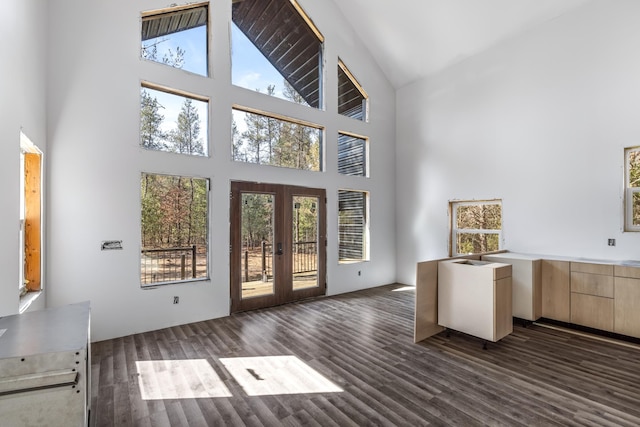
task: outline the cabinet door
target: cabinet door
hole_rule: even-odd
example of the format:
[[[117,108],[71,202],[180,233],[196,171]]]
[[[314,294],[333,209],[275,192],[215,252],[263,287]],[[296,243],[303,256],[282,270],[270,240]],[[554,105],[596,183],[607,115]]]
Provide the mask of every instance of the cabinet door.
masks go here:
[[[565,322],[570,322],[570,263],[567,261],[560,261],[542,260],[541,271],[542,299],[542,317]]]
[[[619,277],[615,277],[614,320],[614,332],[635,337],[640,337],[640,279],[625,278]]]
[[[571,293],[571,322],[575,324],[589,327],[606,331],[613,331],[614,315],[614,299],[596,296],[577,293]]]

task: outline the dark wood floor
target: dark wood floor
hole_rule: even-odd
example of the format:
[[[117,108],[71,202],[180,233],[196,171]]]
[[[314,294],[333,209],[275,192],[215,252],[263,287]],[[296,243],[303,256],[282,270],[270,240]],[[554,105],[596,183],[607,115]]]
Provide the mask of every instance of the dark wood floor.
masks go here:
[[[418,344],[412,343],[414,295],[412,291],[395,291],[399,286],[392,285],[359,292],[309,301],[95,343],[92,348],[92,401],[91,426],[129,425],[153,426],[260,425],[360,426],[371,425],[417,426],[422,425],[563,425],[640,425],[640,350],[636,347],[623,346],[534,325],[528,327],[514,326],[514,333],[483,351],[481,340],[454,332],[448,339],[444,333]],[[293,355],[343,391],[331,392],[250,396],[222,362],[235,358]],[[154,387],[161,394],[164,389],[207,392],[206,387],[226,387],[229,397],[142,399],[140,384],[143,380],[135,362],[191,360],[205,360],[220,384],[214,384],[202,374],[167,368]],[[247,369],[258,381],[263,373]],[[301,383],[312,381],[305,376],[297,379]]]

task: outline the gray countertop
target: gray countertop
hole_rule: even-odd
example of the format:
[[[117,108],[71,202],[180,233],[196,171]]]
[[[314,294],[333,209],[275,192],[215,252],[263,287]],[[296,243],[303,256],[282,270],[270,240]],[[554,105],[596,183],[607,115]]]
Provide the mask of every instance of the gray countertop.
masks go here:
[[[0,359],[26,356],[45,353],[77,350],[86,347],[89,337],[90,302],[85,302],[9,316],[0,318]]]

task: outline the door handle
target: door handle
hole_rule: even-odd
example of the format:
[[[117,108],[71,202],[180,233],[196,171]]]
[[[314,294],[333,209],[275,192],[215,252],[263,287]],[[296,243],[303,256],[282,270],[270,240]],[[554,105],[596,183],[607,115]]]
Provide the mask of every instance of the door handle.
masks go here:
[[[282,243],[278,243],[277,245],[277,249],[276,253],[277,255],[281,255],[283,254]]]

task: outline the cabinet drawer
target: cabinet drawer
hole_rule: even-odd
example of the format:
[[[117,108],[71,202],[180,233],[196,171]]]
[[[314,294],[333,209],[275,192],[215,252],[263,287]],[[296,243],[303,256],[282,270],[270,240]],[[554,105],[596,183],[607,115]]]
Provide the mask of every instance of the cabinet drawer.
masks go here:
[[[640,267],[622,266],[616,265],[614,268],[614,276],[619,277],[623,277],[640,279]]]
[[[571,322],[575,324],[612,332],[614,320],[614,299],[576,293],[571,293]]]
[[[614,270],[614,266],[610,264],[597,264],[591,263],[571,262],[571,272],[578,272],[595,274],[606,275],[613,275]]]
[[[613,298],[614,294],[613,279],[613,275],[604,275],[584,273],[572,271],[571,274],[571,291],[578,293],[609,298]]]

